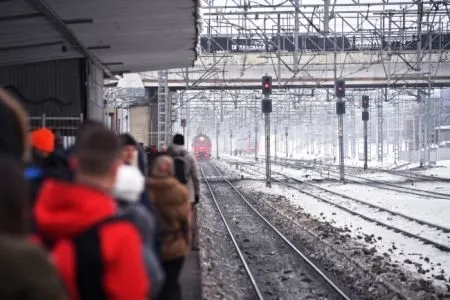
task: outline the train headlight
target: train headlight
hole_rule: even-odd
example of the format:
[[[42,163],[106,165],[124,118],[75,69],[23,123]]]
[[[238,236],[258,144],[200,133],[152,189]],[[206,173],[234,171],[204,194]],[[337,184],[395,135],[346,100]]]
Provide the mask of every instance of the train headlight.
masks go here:
[[[204,137],[200,137],[200,141],[204,141]]]

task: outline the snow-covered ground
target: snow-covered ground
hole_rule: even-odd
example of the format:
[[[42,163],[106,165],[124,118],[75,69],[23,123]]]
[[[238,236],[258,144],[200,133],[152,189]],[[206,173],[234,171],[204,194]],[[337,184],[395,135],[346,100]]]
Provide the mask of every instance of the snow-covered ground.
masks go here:
[[[392,260],[397,263],[414,272],[418,272],[419,269],[427,273],[417,275],[431,280],[438,276],[443,276],[448,283],[450,280],[450,253],[443,252],[430,245],[424,245],[419,241],[406,237],[399,233],[396,233],[352,215],[309,196],[303,194],[296,190],[286,187],[274,184],[272,188],[267,188],[264,183],[256,182],[252,182],[247,184],[247,188],[274,195],[275,196],[282,195],[309,213],[314,217],[323,221],[328,221],[336,227],[350,229],[350,233],[353,238],[376,248],[379,253],[385,253],[391,256]],[[363,236],[373,236],[375,237],[366,242]],[[435,280],[436,284],[443,285],[443,280]]]
[[[350,229],[353,238],[376,248],[379,253],[384,253],[390,256],[392,260],[417,274],[417,276],[432,280],[439,285],[450,282],[450,253],[441,251],[430,245],[425,245],[419,241],[371,223],[314,198],[303,194],[296,190],[275,184],[271,189],[266,187],[263,182],[249,182],[246,188],[274,195],[282,195],[318,219],[329,222],[337,227]],[[344,185],[334,182],[325,181],[320,186],[358,199],[373,204],[419,219],[450,228],[450,200],[436,199],[404,194],[399,192],[380,189],[358,184],[348,184]],[[298,170],[272,165],[272,169],[303,180],[321,176],[316,172]],[[450,245],[450,234],[436,231],[423,226],[421,233],[430,239],[438,241],[443,244]],[[415,188],[427,189],[450,194],[450,184],[436,182],[426,183],[414,183]],[[399,182],[406,179],[398,176],[381,173],[371,173],[366,175],[371,178],[386,181]],[[415,230],[406,221],[403,225],[401,220],[392,220],[393,215],[383,217],[400,228],[417,234],[417,223]],[[442,164],[440,175],[447,174],[450,178],[450,161]],[[238,157],[226,157],[235,161],[249,162],[252,158]],[[351,203],[345,205],[361,210],[362,214],[369,213]],[[423,171],[429,175],[440,168]],[[373,236],[374,238],[365,240],[364,236]],[[221,161],[221,167],[225,167],[225,163]],[[321,175],[326,178],[326,174]]]
[[[420,174],[431,176],[434,176],[444,178],[450,178],[450,161],[446,160],[448,161],[439,161],[436,163],[436,167],[428,169],[422,171],[418,171],[419,175]]]

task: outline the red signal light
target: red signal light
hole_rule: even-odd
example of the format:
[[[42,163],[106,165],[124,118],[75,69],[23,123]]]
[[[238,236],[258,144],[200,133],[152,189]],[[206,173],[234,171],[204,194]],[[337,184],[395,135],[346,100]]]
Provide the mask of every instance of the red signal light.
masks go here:
[[[272,93],[271,88],[272,90],[272,85],[271,87],[272,81],[272,77],[270,76],[263,76],[262,79],[262,91],[264,95],[267,95]]]

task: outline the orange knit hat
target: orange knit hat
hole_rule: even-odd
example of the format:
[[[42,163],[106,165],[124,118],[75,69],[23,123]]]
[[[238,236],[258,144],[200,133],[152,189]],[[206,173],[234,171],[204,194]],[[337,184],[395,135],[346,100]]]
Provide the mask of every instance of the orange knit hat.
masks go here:
[[[46,128],[43,128],[32,131],[30,135],[30,142],[33,148],[40,151],[47,153],[50,153],[54,151],[55,145],[55,136],[52,131]]]

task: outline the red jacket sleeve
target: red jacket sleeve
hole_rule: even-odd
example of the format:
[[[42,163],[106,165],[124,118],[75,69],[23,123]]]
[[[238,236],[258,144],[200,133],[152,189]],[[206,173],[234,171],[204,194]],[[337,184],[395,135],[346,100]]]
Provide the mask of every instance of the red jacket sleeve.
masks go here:
[[[104,259],[109,260],[105,265],[107,269],[105,271],[105,290],[110,300],[142,300],[147,299],[150,292],[150,281],[147,275],[144,263],[142,250],[143,246],[137,231],[131,224],[123,223],[118,223],[106,226],[102,229],[102,252],[105,254]]]

